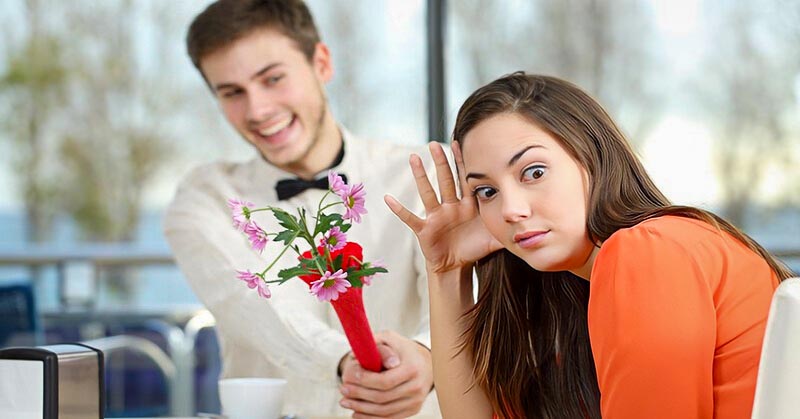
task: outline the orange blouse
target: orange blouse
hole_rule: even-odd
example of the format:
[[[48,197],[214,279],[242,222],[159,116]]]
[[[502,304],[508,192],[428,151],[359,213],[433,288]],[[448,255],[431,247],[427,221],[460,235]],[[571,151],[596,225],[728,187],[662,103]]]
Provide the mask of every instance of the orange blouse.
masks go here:
[[[779,282],[775,274],[761,257],[731,236],[704,222],[675,216],[665,216],[645,221],[633,227],[618,231],[602,244],[592,268],[588,317],[590,340],[597,371],[603,418],[632,419],[750,418],[763,336],[772,295]]]

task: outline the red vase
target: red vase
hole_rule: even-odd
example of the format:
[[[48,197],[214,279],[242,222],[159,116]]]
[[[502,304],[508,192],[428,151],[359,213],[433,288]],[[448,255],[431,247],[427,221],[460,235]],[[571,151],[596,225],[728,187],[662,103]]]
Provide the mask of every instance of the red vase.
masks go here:
[[[346,292],[339,294],[338,299],[331,303],[339,319],[354,355],[362,367],[371,371],[378,372],[382,371],[382,362],[364,308],[361,288],[349,287]],[[331,253],[332,260],[343,254],[342,269],[346,270],[353,266],[360,267],[360,260],[362,260],[362,248],[356,243],[348,242],[343,249]],[[301,275],[301,279],[311,286],[311,282],[318,280],[322,275]],[[311,251],[302,254],[302,259],[311,259]],[[318,249],[319,253],[323,251],[322,247]]]

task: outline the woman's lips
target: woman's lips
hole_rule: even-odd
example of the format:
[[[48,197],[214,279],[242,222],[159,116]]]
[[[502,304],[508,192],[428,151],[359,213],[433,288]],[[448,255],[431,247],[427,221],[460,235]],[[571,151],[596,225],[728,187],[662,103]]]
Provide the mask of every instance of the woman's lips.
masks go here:
[[[535,247],[541,243],[545,238],[549,231],[535,231],[531,232],[527,232],[518,234],[514,236],[514,240],[520,247],[525,248],[530,248]]]

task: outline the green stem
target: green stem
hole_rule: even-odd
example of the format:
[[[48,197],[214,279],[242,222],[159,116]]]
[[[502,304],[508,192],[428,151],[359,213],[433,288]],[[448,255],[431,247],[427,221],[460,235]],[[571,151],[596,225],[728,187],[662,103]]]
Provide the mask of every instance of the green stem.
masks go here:
[[[317,217],[323,209],[324,208],[321,208],[323,203],[327,197],[331,192],[331,191],[332,190],[328,189],[321,199],[318,205],[318,208],[315,217],[316,219]]]
[[[297,238],[297,234],[295,234],[288,243],[284,247],[279,254],[266,269],[261,272],[262,279],[265,276],[268,271],[272,268],[291,245],[293,241]]]
[[[273,207],[267,206],[269,207],[265,207],[256,209],[249,209],[248,213],[249,212],[251,214],[256,212],[267,211],[272,211],[273,209]]]
[[[336,202],[328,204],[324,207],[320,209],[319,209],[318,213],[334,206],[339,205],[345,205],[345,203],[340,201],[338,202]]]

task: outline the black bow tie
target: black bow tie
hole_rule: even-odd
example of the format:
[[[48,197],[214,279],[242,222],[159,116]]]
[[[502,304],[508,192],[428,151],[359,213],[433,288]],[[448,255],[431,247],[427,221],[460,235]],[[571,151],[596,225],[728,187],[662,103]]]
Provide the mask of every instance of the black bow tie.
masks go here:
[[[279,200],[287,200],[297,195],[310,188],[325,190],[329,189],[329,184],[327,176],[321,178],[312,180],[305,180],[297,178],[291,179],[283,179],[277,182],[275,187],[277,194]],[[347,179],[345,175],[340,173],[339,175],[345,183],[347,183]]]

